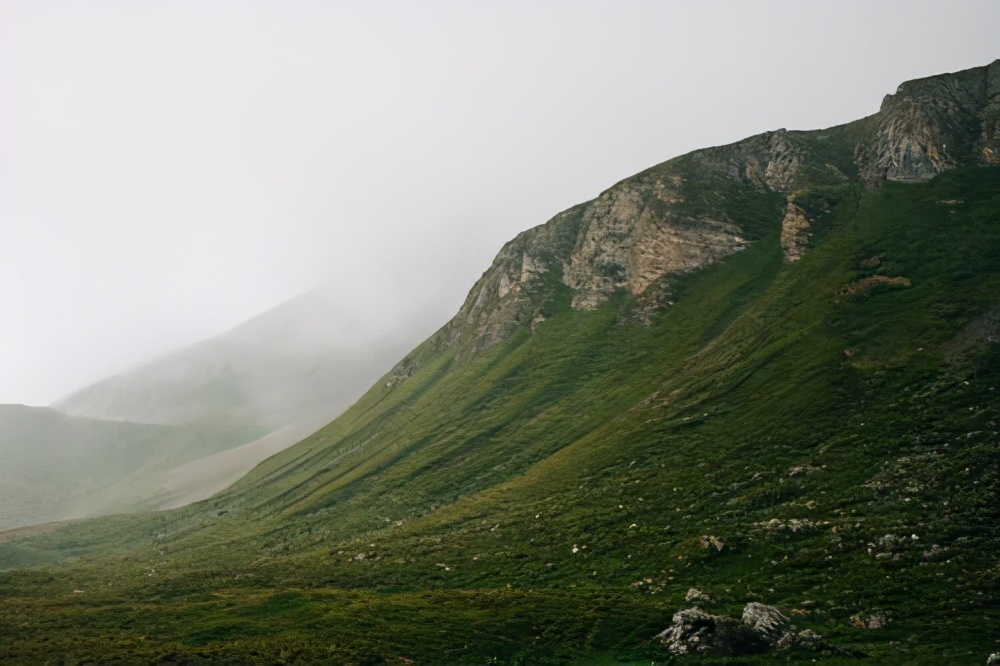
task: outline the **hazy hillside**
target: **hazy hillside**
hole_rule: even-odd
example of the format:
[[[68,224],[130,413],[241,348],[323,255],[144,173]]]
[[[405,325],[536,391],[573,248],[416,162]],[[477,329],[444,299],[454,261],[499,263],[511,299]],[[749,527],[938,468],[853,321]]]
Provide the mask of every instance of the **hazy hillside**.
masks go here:
[[[401,320],[395,330],[372,331],[343,311],[336,288],[328,287],[304,294],[250,320],[228,332],[163,357],[122,375],[111,377],[57,401],[52,407],[72,415],[147,423],[243,423],[275,428],[319,417],[334,418],[413,344],[405,332],[431,330],[427,323]]]
[[[431,330],[419,317],[401,312],[394,330],[371,331],[341,311],[336,291],[328,287],[308,293],[256,317],[226,333],[161,358],[125,374],[109,378],[57,402],[54,409],[0,406],[0,507],[0,529],[87,516],[175,507],[211,496],[245,474],[260,461],[307,436],[339,414],[404,353],[413,331]]]
[[[999,648],[1000,450],[1000,60],[987,67],[905,83],[873,116],[825,131],[776,131],[678,157],[627,179],[506,244],[453,320],[407,356],[332,424],[269,459],[212,500],[161,514],[98,519],[0,543],[0,659],[37,662],[55,653],[77,660],[249,663],[460,664],[865,662],[891,664],[981,664]],[[59,560],[42,571],[26,565]]]
[[[166,485],[166,471],[258,438],[263,433],[260,427],[225,425],[197,425],[175,426],[138,424],[71,417],[51,409],[0,404],[0,530],[55,520],[62,520],[129,510],[151,510],[173,495]]]

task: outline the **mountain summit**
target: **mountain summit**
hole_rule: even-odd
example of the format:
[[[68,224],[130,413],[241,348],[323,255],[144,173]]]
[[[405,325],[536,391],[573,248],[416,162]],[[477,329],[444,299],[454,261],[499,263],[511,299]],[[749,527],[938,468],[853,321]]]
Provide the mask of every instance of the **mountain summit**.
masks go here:
[[[42,534],[4,535],[0,551],[0,659],[26,663],[50,658],[159,662],[421,664],[716,663],[832,662],[981,664],[998,649],[1000,490],[1000,148],[997,127],[1000,62],[985,67],[906,83],[873,116],[827,130],[772,132],[678,157],[634,176],[507,243],[451,321],[409,354],[334,422],[273,457],[213,498],[173,511],[79,522]],[[59,561],[41,573],[28,565]]]

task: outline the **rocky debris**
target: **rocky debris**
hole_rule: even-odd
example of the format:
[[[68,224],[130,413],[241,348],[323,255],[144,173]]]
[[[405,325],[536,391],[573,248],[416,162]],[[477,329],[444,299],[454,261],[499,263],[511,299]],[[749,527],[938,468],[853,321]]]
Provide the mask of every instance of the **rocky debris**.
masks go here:
[[[780,241],[784,256],[784,263],[793,263],[801,259],[804,254],[809,238],[808,230],[810,226],[810,222],[804,210],[794,204],[794,198],[790,195],[787,199],[786,209],[782,222]]]
[[[742,616],[742,623],[757,633],[770,637],[776,634],[788,619],[774,607],[752,601],[745,606]]]
[[[717,551],[721,552],[725,546],[725,544],[722,540],[715,536],[709,535],[703,535],[699,536],[701,548],[706,549],[713,546]]]
[[[706,593],[696,588],[691,587],[687,592],[685,596],[685,601],[690,602],[711,602],[711,597]]]
[[[776,517],[764,522],[755,522],[750,525],[756,529],[771,533],[775,533],[785,531],[789,531],[794,533],[810,531],[820,529],[829,526],[829,521],[814,522],[808,519],[799,519],[795,518],[784,520],[779,520]]]
[[[822,648],[823,644],[821,635],[809,629],[797,630],[793,628],[783,634],[775,643],[775,647],[780,650],[796,649],[816,651]]]
[[[888,618],[885,612],[878,612],[867,615],[861,614],[856,614],[850,618],[853,625],[859,628],[871,630],[876,630],[884,628],[888,622]]]
[[[1000,666],[1000,654],[996,653],[991,653],[987,659],[986,666]]]

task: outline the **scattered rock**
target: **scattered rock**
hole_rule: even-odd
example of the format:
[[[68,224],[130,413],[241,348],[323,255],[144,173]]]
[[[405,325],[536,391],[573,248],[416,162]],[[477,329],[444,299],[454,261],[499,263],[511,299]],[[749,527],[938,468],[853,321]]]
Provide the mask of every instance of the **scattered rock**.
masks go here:
[[[876,630],[884,628],[888,622],[887,614],[883,612],[878,612],[866,616],[860,613],[853,616],[850,619],[853,625],[859,628],[871,630]]]
[[[690,602],[710,602],[712,599],[708,594],[696,588],[691,587],[687,592],[685,597],[685,601]]]
[[[702,535],[700,538],[700,544],[701,548],[706,549],[713,545],[716,549],[716,550],[721,552],[725,546],[725,544],[722,540],[715,536],[709,535]]]
[[[775,644],[776,648],[782,650],[793,649],[814,650],[818,650],[823,647],[822,636],[815,632],[809,629],[798,631],[793,629],[786,632]]]
[[[746,605],[743,612],[742,619],[743,624],[756,632],[769,637],[775,635],[788,619],[777,609],[771,606],[755,602],[751,602]]]
[[[757,634],[731,617],[711,615],[696,608],[689,608],[673,614],[671,626],[657,636],[670,652],[679,655],[697,654],[707,656],[725,656],[760,653],[767,650],[768,644]]]

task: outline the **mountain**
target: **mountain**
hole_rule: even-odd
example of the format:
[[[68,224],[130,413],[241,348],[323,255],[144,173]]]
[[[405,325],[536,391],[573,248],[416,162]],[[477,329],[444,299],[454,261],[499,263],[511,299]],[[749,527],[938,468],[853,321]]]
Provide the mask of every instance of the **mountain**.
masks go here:
[[[342,411],[410,345],[394,330],[366,330],[365,326],[345,310],[335,287],[330,286],[307,293],[284,303],[223,334],[165,356],[126,373],[100,381],[54,403],[53,408],[72,415],[144,423],[178,424],[203,423],[251,424],[274,430],[302,420],[324,419],[325,424]],[[420,327],[419,321],[401,321],[399,328]]]
[[[156,425],[88,419],[69,416],[52,409],[17,405],[0,405],[0,507],[0,530],[52,521],[71,519],[130,510],[152,510],[172,496],[175,490],[166,480],[168,471],[261,437],[260,427],[232,425]]]
[[[0,486],[3,490],[0,529],[97,515],[175,507],[212,496],[242,476],[262,460],[309,435],[339,414],[403,353],[409,343],[402,331],[427,329],[418,316],[400,315],[397,328],[372,332],[345,311],[335,289],[327,287],[304,294],[254,318],[228,332],[163,357],[124,374],[104,380],[60,400],[50,409],[0,405]]]
[[[1000,490],[1000,150],[1000,60],[986,67],[904,83],[871,117],[825,130],[772,132],[681,156],[629,178],[506,244],[452,320],[406,356],[333,423],[267,460],[212,499],[169,512],[92,520],[3,539],[0,550],[0,659],[37,662],[54,654],[81,661],[531,664],[675,661],[679,663],[982,663],[998,649]]]

